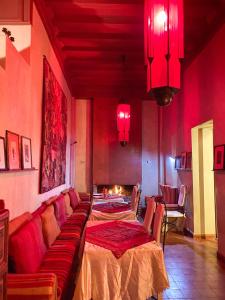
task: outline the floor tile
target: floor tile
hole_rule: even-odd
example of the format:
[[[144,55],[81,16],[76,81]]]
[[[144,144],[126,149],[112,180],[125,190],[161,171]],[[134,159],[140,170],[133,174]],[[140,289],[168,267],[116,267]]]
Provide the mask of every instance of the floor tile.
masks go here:
[[[199,300],[225,300],[225,266],[217,258],[217,241],[196,240],[171,232],[167,235],[166,241],[165,252],[164,252],[167,271],[170,282],[170,288],[165,291],[160,299],[171,299],[175,300],[179,299],[192,300],[192,299]]]

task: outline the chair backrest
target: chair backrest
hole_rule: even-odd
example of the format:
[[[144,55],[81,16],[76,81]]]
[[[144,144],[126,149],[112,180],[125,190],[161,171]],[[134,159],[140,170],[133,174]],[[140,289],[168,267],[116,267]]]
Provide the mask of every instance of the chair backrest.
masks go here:
[[[160,241],[161,231],[163,219],[164,218],[165,208],[164,204],[160,203],[158,203],[155,212],[154,220],[153,231],[153,238],[159,243]]]
[[[143,225],[148,232],[150,233],[151,231],[151,226],[153,218],[154,213],[156,208],[156,204],[153,198],[151,197],[145,197],[145,198],[147,205],[147,209],[146,211]]]
[[[178,202],[178,206],[183,207],[185,203],[185,201],[187,189],[185,185],[181,185],[180,188]]]
[[[131,209],[136,212],[137,211],[139,196],[138,187],[135,185],[133,188],[132,194],[131,197]]]

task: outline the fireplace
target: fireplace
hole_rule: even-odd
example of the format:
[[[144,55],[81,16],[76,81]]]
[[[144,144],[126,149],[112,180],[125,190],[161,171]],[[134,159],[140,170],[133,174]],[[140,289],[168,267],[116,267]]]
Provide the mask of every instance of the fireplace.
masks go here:
[[[93,192],[96,193],[102,193],[106,192],[109,194],[118,194],[125,197],[125,198],[130,199],[132,193],[133,187],[135,185],[131,185],[115,184],[98,184],[93,186]]]

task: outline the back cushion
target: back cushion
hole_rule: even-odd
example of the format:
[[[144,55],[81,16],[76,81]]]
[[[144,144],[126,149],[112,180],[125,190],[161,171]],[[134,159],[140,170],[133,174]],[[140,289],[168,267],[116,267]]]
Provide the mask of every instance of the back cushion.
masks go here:
[[[61,226],[65,223],[66,219],[66,209],[63,195],[58,196],[57,198],[54,202],[55,213],[56,219],[58,223],[60,228],[61,228]]]
[[[32,217],[31,213],[27,212],[26,212],[21,215],[15,218],[9,222],[9,235],[11,235],[16,231],[25,223],[31,220],[32,218]]]
[[[47,207],[42,215],[41,214],[42,226],[43,234],[45,242],[48,247],[52,245],[52,244],[60,233],[60,229],[55,216],[54,209],[53,205],[51,205]]]
[[[62,196],[64,196],[65,205],[66,209],[66,214],[68,217],[72,215],[73,211],[73,210],[70,203],[70,198],[68,193],[66,193]]]
[[[70,189],[69,192],[69,194],[71,205],[73,209],[74,210],[75,210],[79,203],[79,199],[76,192],[75,193],[74,189]]]
[[[39,268],[43,258],[47,250],[45,245],[42,233],[42,226],[40,217],[37,216],[24,225],[17,231],[12,235],[9,241],[9,254],[13,262],[14,268],[15,273],[35,273]]]

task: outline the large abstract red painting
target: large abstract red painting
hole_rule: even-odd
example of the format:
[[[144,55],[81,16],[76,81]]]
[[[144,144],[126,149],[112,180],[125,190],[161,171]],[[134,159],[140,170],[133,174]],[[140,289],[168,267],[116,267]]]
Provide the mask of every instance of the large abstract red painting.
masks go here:
[[[61,87],[56,79],[46,58],[44,58],[44,71],[43,94],[43,114],[42,137],[42,151],[40,179],[40,193],[46,192],[56,187],[65,183],[66,163],[66,154],[67,132],[67,101]]]

